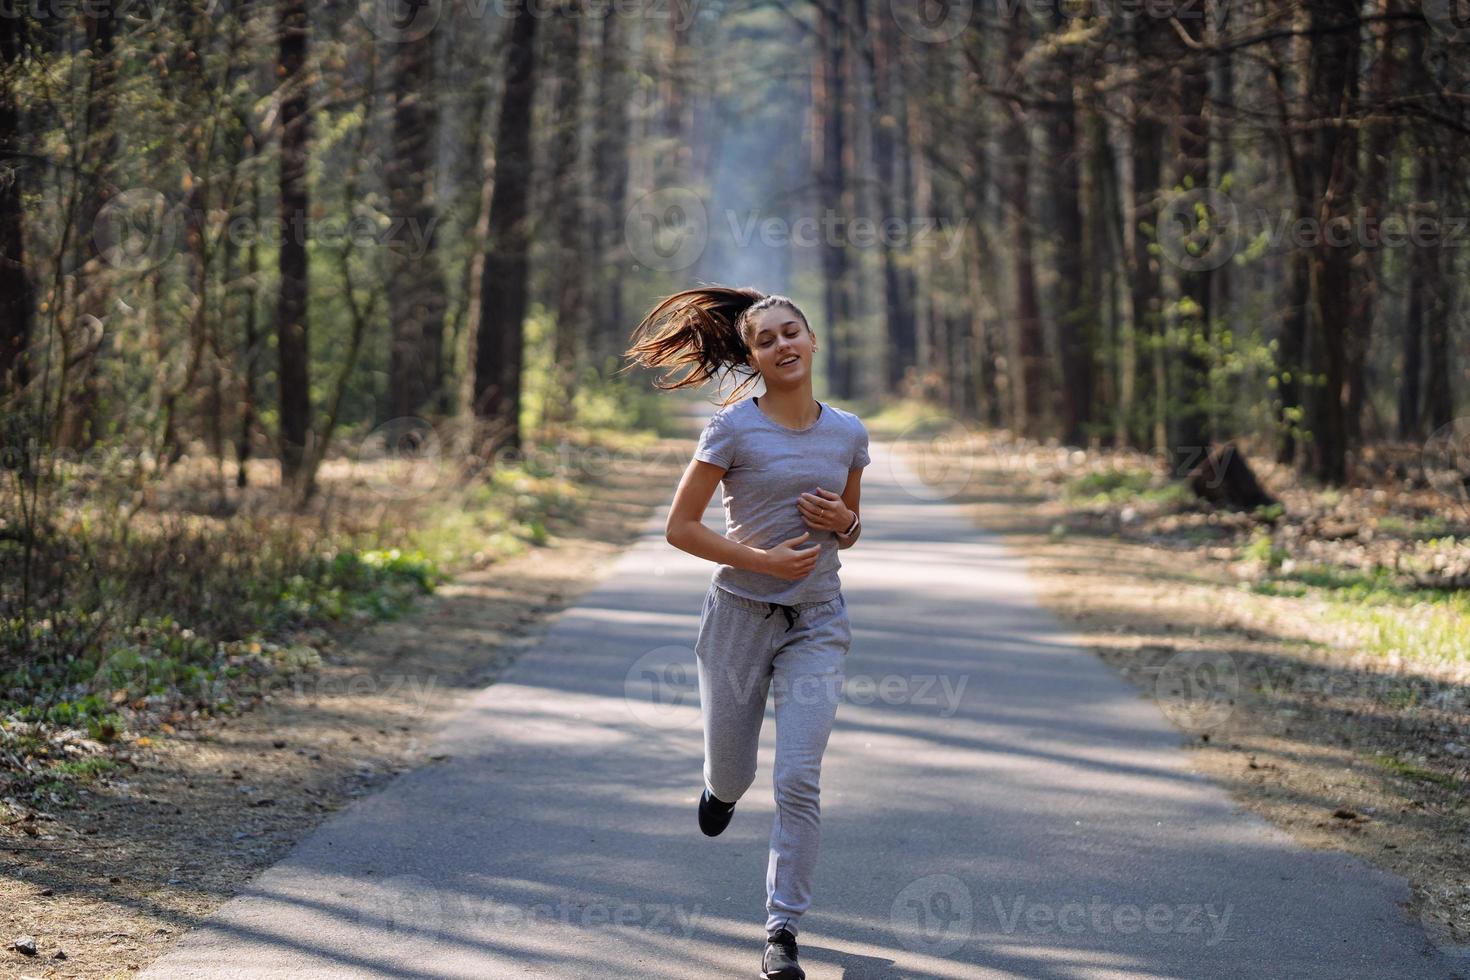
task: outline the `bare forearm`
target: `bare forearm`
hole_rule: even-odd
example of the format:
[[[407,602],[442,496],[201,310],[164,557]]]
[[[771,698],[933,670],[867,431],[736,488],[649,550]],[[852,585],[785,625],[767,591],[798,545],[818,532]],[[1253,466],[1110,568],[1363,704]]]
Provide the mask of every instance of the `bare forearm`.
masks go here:
[[[699,522],[686,522],[681,525],[667,529],[666,540],[674,546],[688,553],[710,561],[751,571],[764,572],[765,551],[739,543]]]
[[[839,550],[851,547],[858,539],[861,535],[862,531],[862,526],[860,522],[850,536],[846,536],[839,532],[834,532],[838,543]]]

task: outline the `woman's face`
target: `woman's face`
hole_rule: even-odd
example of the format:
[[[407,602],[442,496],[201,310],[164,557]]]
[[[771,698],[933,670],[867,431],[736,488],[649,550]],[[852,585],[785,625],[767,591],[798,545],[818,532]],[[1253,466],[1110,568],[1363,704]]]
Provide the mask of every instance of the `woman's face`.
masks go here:
[[[754,315],[747,329],[748,344],[751,351],[748,363],[764,377],[767,387],[784,387],[798,383],[810,375],[816,339],[792,309],[785,306],[773,306]]]

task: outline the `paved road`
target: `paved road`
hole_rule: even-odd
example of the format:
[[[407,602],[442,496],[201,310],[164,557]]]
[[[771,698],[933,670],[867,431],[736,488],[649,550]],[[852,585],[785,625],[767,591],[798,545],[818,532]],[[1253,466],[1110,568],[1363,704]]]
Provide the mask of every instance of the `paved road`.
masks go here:
[[[865,534],[841,570],[854,632],[846,690],[823,770],[823,845],[812,910],[802,919],[801,955],[811,980],[924,978],[1323,977],[1456,977],[1470,961],[1445,955],[1398,906],[1410,895],[1404,882],[1343,854],[1310,851],[1234,805],[1223,790],[1193,773],[1159,701],[1138,695],[1037,607],[1017,558],[946,502],[907,494],[914,477],[876,440],[864,490]],[[449,759],[408,773],[337,814],[144,974],[148,978],[314,975],[419,977],[698,978],[756,976],[761,948],[774,721],[768,712],[757,780],[722,838],[705,839],[694,823],[702,756],[692,645],[711,568],[662,541],[663,511],[582,602],[557,614],[539,642],[444,726],[437,739]],[[706,520],[722,527],[717,494]]]

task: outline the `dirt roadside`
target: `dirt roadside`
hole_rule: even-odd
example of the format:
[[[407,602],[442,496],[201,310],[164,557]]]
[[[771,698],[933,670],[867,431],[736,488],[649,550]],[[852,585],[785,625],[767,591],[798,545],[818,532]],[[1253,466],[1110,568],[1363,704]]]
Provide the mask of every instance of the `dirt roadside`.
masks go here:
[[[548,544],[446,583],[403,618],[363,629],[331,647],[320,670],[271,692],[254,710],[158,738],[130,752],[123,770],[92,784],[75,806],[28,813],[0,828],[0,975],[11,977],[124,977],[153,961],[330,814],[410,768],[433,763],[423,744],[425,733],[460,701],[492,681],[517,652],[544,632],[548,618],[594,585],[668,497],[688,459],[693,439],[663,439],[597,477],[596,504],[572,518],[548,522]],[[12,945],[22,935],[36,939],[36,954],[26,956]]]
[[[1255,574],[1223,533],[1193,539],[1151,533],[1138,516],[1091,512],[1060,497],[1061,480],[1039,478],[1017,465],[1016,450],[973,432],[960,440],[898,439],[894,447],[931,488],[930,496],[965,508],[979,528],[997,534],[1024,559],[1039,600],[1062,619],[1077,639],[1153,699],[1187,739],[1192,767],[1223,785],[1238,803],[1289,832],[1306,847],[1346,850],[1409,880],[1414,896],[1403,914],[1421,921],[1430,940],[1470,971],[1470,758],[1470,667],[1405,658],[1386,662],[1314,597],[1260,595],[1248,587]]]

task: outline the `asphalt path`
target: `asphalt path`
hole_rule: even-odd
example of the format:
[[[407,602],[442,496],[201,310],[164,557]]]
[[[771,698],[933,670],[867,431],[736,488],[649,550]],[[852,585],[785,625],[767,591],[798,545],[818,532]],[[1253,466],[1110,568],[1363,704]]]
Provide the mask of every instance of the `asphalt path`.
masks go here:
[[[1208,726],[1227,679],[1189,662],[1143,695],[1082,647],[1036,601],[1018,557],[922,484],[889,447],[874,438],[863,493],[864,534],[840,570],[853,629],[844,691],[822,776],[823,839],[812,907],[800,923],[800,955],[810,980],[926,978],[1456,977],[1470,974],[1470,958],[1436,941],[1400,907],[1410,896],[1404,881],[1343,853],[1309,850],[1233,803],[1223,789],[1190,770],[1178,726]],[[406,773],[334,815],[142,974],[147,978],[326,976],[420,977],[695,978],[756,977],[764,938],[764,882],[771,822],[774,715],[768,708],[756,781],[721,838],[704,838],[695,825],[703,756],[693,646],[711,567],[663,541],[664,506],[595,587],[551,621],[511,666],[434,731],[434,752],[448,757]],[[723,530],[718,491],[705,520]]]

